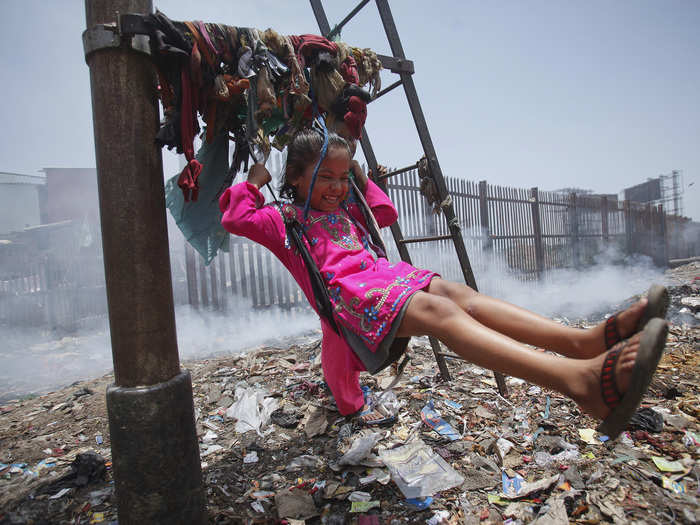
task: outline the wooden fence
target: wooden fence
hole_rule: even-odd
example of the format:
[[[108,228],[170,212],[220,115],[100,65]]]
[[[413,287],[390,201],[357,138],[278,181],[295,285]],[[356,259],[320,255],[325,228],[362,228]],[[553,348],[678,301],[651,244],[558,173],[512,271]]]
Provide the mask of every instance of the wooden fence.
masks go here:
[[[479,288],[492,294],[499,291],[500,281],[485,276],[508,274],[521,280],[536,280],[548,271],[560,268],[579,268],[591,265],[602,251],[612,248],[623,254],[645,254],[662,267],[670,259],[700,255],[700,225],[685,218],[667,215],[658,207],[600,197],[497,186],[447,178],[447,184]],[[42,228],[10,246],[0,246],[0,323],[73,329],[94,318],[104,318],[107,310],[101,250],[96,245],[86,249],[75,242],[77,225]],[[186,244],[178,232],[171,237],[171,266],[175,304],[191,304],[195,308],[222,310],[278,307],[281,316],[299,308],[308,308],[306,299],[281,263],[266,249],[243,238],[229,237],[227,251],[221,252],[209,266]],[[449,234],[443,216],[434,214],[420,193],[417,172],[401,173],[390,180],[387,192],[399,211],[399,221],[405,238]],[[447,279],[462,280],[462,274],[451,240],[409,246],[413,264],[437,271]],[[387,228],[383,232],[391,260],[399,259],[393,241]]]

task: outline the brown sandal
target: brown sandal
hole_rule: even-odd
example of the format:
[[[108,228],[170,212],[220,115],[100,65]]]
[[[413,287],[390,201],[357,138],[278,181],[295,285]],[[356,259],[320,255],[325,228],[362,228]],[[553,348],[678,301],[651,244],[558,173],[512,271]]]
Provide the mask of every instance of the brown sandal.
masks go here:
[[[615,377],[615,366],[623,349],[627,346],[627,341],[609,351],[605,359],[602,367],[600,384],[604,402],[611,410],[609,414],[598,427],[598,431],[614,439],[626,428],[647,390],[664,350],[668,328],[666,321],[655,317],[647,323],[642,332],[636,359],[629,386],[625,394],[620,394]]]
[[[620,313],[619,311],[606,320],[604,334],[606,349],[611,349],[618,343],[627,337],[631,337],[635,333],[642,330],[651,318],[665,318],[670,301],[667,289],[661,285],[652,285],[649,290],[647,296],[647,303],[638,322],[636,331],[624,337],[620,334],[617,324],[617,318]]]

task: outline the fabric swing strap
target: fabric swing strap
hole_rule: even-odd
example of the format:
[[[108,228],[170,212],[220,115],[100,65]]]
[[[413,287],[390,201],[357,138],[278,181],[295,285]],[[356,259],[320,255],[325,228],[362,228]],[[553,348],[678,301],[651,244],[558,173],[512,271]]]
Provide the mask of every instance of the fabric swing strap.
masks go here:
[[[303,239],[305,236],[302,225],[295,219],[285,217],[285,225],[290,243],[298,252],[301,256],[308,273],[317,309],[320,315],[326,319],[336,333],[340,333],[333,316],[333,307],[326,287],[320,272],[306,244]]]
[[[315,165],[304,208],[303,213],[304,220],[307,220],[311,198],[319,170],[322,162],[326,156],[328,147],[329,140],[328,131],[323,117],[319,112],[315,92],[310,90],[312,97],[315,123],[316,121],[321,127],[324,140],[319,157]]]

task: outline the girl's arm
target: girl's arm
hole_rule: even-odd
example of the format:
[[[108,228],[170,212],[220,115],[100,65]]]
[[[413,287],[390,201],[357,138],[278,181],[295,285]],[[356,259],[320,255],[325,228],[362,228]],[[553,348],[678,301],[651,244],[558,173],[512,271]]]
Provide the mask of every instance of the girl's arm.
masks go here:
[[[377,222],[379,227],[386,227],[396,222],[398,215],[396,210],[393,204],[386,194],[368,177],[363,172],[359,164],[356,160],[351,160],[351,170],[355,178],[356,183],[366,200]]]
[[[284,256],[285,229],[281,214],[272,206],[264,206],[264,197],[259,190],[259,183],[264,184],[264,177],[257,178],[252,168],[247,182],[242,182],[226,189],[220,198],[219,205],[222,215],[221,225],[231,233],[248,238],[263,245],[280,258]]]

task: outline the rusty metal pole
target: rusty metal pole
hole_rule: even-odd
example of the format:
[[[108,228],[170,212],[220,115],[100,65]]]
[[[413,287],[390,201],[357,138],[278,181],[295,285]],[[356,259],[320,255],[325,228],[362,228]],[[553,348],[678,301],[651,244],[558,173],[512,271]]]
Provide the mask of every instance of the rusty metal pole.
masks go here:
[[[115,381],[106,391],[119,524],[200,524],[206,522],[205,500],[194,417],[191,379],[189,373],[180,369],[176,338],[165,208],[161,153],[153,141],[159,126],[155,76],[147,48],[138,37],[126,38],[119,34],[119,13],[151,13],[152,0],[85,0],[87,29],[83,36],[90,76],[101,223]]]

